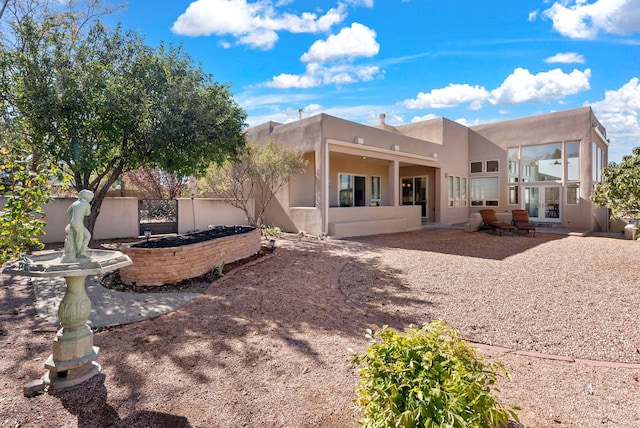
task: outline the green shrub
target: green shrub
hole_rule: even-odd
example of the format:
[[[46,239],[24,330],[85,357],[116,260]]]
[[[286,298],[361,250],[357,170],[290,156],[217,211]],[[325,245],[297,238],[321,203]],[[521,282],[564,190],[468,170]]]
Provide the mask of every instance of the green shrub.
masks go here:
[[[516,409],[505,408],[499,404],[491,392],[499,374],[508,375],[500,363],[484,364],[477,356],[474,348],[458,337],[456,331],[448,327],[444,321],[437,320],[420,328],[410,328],[399,334],[385,326],[374,332],[366,330],[372,341],[365,354],[353,354],[352,364],[360,367],[361,382],[357,390],[358,396],[356,403],[364,409],[364,418],[359,422],[366,427],[435,427],[450,428],[473,427],[506,427],[510,417],[517,421]]]
[[[261,226],[262,236],[267,237],[277,237],[282,234],[282,232],[280,228],[276,226],[271,226],[263,225]]]

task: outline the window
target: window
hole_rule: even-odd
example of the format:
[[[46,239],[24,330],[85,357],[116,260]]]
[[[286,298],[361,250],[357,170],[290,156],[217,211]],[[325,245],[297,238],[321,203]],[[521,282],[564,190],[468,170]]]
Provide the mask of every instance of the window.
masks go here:
[[[498,177],[483,177],[481,178],[470,178],[471,189],[470,193],[471,203],[472,206],[499,206],[499,182]]]
[[[497,160],[486,161],[486,172],[498,172],[499,170],[499,161]]]
[[[380,187],[381,177],[377,176],[372,176],[371,179],[371,200],[370,205],[373,206],[380,206]]]
[[[349,174],[339,174],[339,199],[338,203],[339,207],[365,206],[365,186],[366,178],[363,176],[356,176]]]
[[[339,207],[349,207],[353,206],[353,176],[346,174],[339,174]]]
[[[509,186],[508,191],[509,196],[509,200],[508,203],[512,205],[517,205],[519,202],[518,191],[519,193],[519,188],[516,184],[516,186]]]
[[[599,147],[598,147],[596,143],[593,143],[592,163],[593,169],[592,174],[593,172],[593,179],[594,183],[601,182],[603,179],[602,175],[602,171],[605,166],[604,157],[604,151]]]
[[[508,156],[508,181],[511,183],[519,181],[519,170],[520,172],[519,163],[519,148],[509,148],[507,152]]]
[[[569,183],[566,188],[567,195],[566,199],[566,203],[572,205],[574,205],[579,204],[580,198],[579,183]]]
[[[483,171],[483,166],[482,162],[471,162],[470,165],[470,172],[473,173],[482,173]]]
[[[522,168],[523,172],[522,181],[530,182],[547,181],[556,181],[562,179],[562,143],[555,143],[553,144],[538,145],[522,147]]]
[[[467,206],[467,177],[462,177],[448,176],[448,198],[450,207],[462,207]]]
[[[573,142],[568,142],[565,144],[566,162],[567,162],[566,177],[567,181],[576,181],[580,180],[580,164],[579,157],[580,141],[575,141]]]

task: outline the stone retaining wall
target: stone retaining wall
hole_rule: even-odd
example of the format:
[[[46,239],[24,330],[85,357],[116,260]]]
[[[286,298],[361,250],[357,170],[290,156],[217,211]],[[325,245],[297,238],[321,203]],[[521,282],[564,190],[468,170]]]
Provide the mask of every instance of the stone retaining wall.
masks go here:
[[[260,249],[261,243],[261,232],[259,228],[246,233],[234,235],[194,244],[167,248],[139,248],[124,246],[120,251],[130,257],[134,264],[120,269],[121,280],[125,283],[131,285],[161,285],[175,283],[185,279],[197,277],[210,271],[223,262],[230,263],[250,256],[257,253]]]

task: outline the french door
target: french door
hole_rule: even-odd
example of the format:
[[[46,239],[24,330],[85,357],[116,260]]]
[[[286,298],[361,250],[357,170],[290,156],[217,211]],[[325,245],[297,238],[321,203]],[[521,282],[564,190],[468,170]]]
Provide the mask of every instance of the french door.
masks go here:
[[[529,213],[530,220],[534,221],[549,222],[561,222],[561,207],[562,205],[560,200],[561,190],[561,186],[524,186],[524,207]]]
[[[427,200],[427,176],[418,176],[416,177],[406,177],[402,178],[401,183],[402,187],[401,191],[402,205],[421,205],[421,215],[424,219],[428,217]]]

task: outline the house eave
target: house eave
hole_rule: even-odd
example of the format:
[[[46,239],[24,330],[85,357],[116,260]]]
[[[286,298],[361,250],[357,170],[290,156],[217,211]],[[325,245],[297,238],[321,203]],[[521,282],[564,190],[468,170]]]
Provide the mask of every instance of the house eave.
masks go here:
[[[326,143],[333,146],[345,147],[352,150],[356,150],[366,152],[372,152],[386,156],[390,158],[406,159],[409,160],[427,162],[437,162],[438,160],[437,155],[428,156],[391,149],[387,149],[345,141],[327,138]]]

